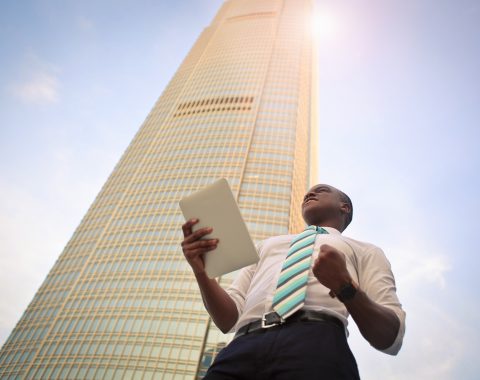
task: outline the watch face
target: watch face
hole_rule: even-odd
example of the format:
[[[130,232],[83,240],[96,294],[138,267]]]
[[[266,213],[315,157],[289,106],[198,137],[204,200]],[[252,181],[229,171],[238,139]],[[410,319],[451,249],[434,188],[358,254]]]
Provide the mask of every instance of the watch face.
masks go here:
[[[344,302],[344,301],[352,299],[355,295],[357,290],[356,289],[352,284],[346,284],[341,290],[337,297],[340,301]]]

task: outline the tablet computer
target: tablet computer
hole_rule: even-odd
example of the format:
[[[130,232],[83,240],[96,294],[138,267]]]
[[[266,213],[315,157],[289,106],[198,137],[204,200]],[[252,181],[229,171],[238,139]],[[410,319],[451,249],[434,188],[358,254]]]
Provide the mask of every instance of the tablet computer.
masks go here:
[[[208,252],[204,256],[205,267],[207,275],[211,278],[220,276],[258,262],[259,258],[258,254],[228,183],[226,179],[222,178],[210,185],[180,200],[179,205],[186,220],[196,217],[200,221],[193,226],[193,231],[206,227],[213,227],[212,233],[205,236],[206,239],[217,238],[219,242],[216,249]]]

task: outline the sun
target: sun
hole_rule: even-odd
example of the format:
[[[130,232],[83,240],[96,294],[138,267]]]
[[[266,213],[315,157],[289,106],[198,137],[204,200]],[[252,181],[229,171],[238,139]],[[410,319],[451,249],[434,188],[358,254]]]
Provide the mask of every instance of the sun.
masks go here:
[[[339,26],[338,21],[334,14],[325,10],[317,11],[312,15],[311,22],[311,31],[314,37],[321,39],[332,39],[338,34],[339,30]]]

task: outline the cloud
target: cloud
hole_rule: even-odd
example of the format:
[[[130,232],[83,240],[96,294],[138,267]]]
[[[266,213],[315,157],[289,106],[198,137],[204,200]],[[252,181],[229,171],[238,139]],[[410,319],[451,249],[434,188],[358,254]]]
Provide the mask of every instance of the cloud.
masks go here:
[[[19,83],[11,85],[11,90],[14,96],[26,103],[41,104],[50,104],[58,102],[59,98],[59,81],[57,77],[50,73],[46,72],[35,72],[29,80]]]
[[[58,76],[59,69],[54,65],[43,60],[31,51],[26,53],[25,57],[21,63],[19,72],[20,78],[9,85],[7,88],[12,95],[23,102],[29,104],[39,104],[41,105],[57,103],[60,98],[60,91],[61,85]]]
[[[433,380],[448,380],[456,378],[455,372],[466,353],[475,348],[468,336],[473,333],[464,323],[453,315],[450,310],[446,310],[423,298],[414,295],[407,298],[407,328],[403,346],[398,356],[390,357],[378,352],[366,343],[356,328],[351,327],[352,333],[350,340],[350,344],[358,362],[362,378],[370,380],[408,380],[412,379]]]
[[[416,285],[420,282],[427,282],[436,286],[441,289],[445,289],[446,283],[445,274],[452,269],[448,257],[444,255],[430,255],[432,256],[408,257],[401,261],[403,268],[399,269],[400,276],[403,286],[411,287]]]

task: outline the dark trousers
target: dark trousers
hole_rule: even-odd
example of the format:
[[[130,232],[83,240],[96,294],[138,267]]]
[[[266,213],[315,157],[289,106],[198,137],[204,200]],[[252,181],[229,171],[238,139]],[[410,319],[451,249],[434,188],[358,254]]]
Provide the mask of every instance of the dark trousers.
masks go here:
[[[333,323],[302,321],[274,327],[259,333],[254,332],[234,339],[228,346],[221,350],[203,380],[330,380],[351,380],[360,378],[355,360],[348,345],[344,331]]]

